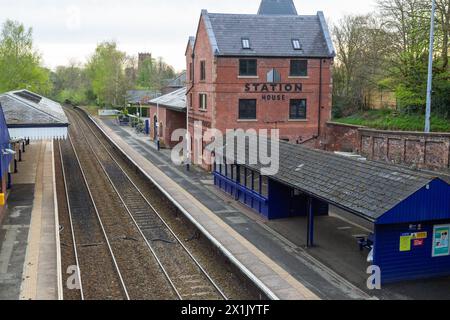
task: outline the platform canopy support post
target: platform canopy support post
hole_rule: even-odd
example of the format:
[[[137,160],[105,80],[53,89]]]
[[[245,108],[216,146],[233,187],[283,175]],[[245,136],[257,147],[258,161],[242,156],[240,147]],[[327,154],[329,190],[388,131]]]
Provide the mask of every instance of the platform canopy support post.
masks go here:
[[[308,211],[307,236],[307,247],[310,248],[314,246],[314,217],[313,202],[313,198],[309,197],[308,198]]]

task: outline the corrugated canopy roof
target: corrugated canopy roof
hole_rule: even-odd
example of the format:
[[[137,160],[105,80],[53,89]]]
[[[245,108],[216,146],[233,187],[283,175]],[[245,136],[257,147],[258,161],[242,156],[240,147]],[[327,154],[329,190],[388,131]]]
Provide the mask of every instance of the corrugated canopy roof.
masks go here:
[[[186,109],[186,88],[184,87],[182,88],[177,90],[170,93],[154,99],[150,101],[150,104],[156,105],[158,104],[162,107],[167,107],[165,108],[171,109],[175,111],[185,111]]]
[[[366,161],[350,158],[323,151],[310,149],[303,146],[280,141],[279,156],[280,165],[279,172],[270,178],[291,186],[311,195],[361,216],[369,220],[374,221],[419,190],[426,186],[438,177],[418,171],[383,163],[371,161]],[[238,164],[243,164],[252,169],[259,171],[265,166],[249,163],[249,150],[247,142],[244,153],[239,157],[235,146],[235,154],[238,160]],[[257,157],[257,148],[250,153]]]
[[[229,14],[208,13],[205,9],[202,13],[213,52],[219,56],[254,56],[287,57],[335,57],[335,52],[326,22],[322,12],[318,12],[317,15],[304,16],[296,15],[285,16],[275,15]],[[244,49],[242,43],[243,37],[250,41],[250,49]],[[293,40],[299,40],[302,50],[294,50]]]

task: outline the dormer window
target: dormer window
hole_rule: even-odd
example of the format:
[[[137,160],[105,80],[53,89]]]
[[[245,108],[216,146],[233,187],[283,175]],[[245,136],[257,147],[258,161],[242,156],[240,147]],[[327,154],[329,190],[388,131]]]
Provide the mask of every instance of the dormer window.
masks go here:
[[[302,50],[302,47],[299,39],[294,39],[293,38],[292,43],[294,50]]]
[[[250,40],[247,38],[243,38],[242,41],[242,48],[245,49],[250,49]]]

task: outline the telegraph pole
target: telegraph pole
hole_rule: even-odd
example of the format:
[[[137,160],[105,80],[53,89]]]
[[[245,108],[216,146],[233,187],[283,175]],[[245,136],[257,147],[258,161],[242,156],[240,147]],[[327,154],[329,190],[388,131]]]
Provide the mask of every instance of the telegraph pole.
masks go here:
[[[433,68],[433,50],[434,46],[435,16],[436,5],[435,4],[435,0],[432,0],[431,26],[430,31],[430,35],[429,58],[428,72],[427,95],[426,108],[425,131],[426,133],[430,133],[431,129],[431,106],[432,90]]]

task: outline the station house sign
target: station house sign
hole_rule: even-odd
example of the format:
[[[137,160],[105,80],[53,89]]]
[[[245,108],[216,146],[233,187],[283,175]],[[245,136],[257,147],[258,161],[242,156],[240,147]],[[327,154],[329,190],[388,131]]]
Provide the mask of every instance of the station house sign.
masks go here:
[[[267,73],[267,83],[245,83],[245,92],[250,93],[261,93],[263,101],[282,101],[286,100],[286,93],[297,93],[302,92],[302,84],[298,83],[293,84],[289,83],[279,83],[281,80],[280,74],[274,69],[273,69]]]

